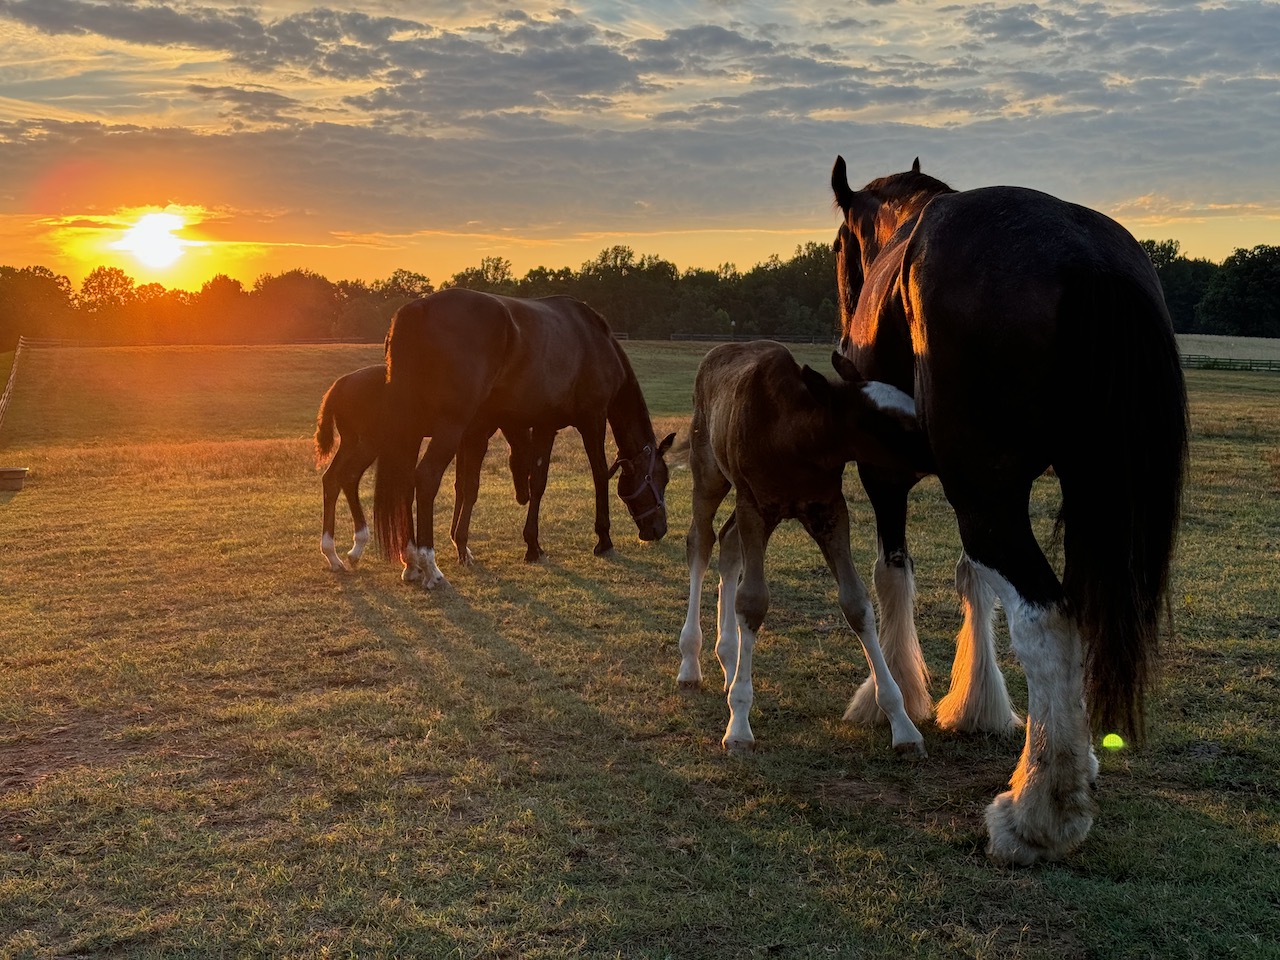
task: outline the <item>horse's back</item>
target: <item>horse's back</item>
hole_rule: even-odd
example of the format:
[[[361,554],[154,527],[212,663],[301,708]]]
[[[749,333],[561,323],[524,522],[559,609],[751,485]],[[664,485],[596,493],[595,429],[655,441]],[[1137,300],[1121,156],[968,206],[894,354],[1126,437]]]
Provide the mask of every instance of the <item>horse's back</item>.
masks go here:
[[[537,410],[538,418],[556,427],[577,425],[585,418],[602,417],[619,389],[634,376],[629,363],[606,321],[584,302],[565,295],[532,299],[502,298],[515,327],[515,357],[491,395],[490,405],[495,415],[518,421]]]
[[[903,301],[916,359],[916,387],[926,422],[964,423],[965,431],[930,430],[935,447],[946,461],[948,446],[984,444],[987,457],[1003,456],[1031,474],[1053,461],[1067,425],[1080,418],[1079,396],[1091,375],[1088,358],[1094,351],[1109,351],[1121,364],[1135,359],[1134,352],[1154,345],[1177,352],[1158,280],[1146,254],[1123,227],[1096,211],[1026,188],[992,187],[937,196],[925,209],[907,245],[902,268]]]
[[[719,345],[706,355],[695,376],[693,420],[691,426],[692,456],[711,458],[734,485],[748,484],[758,488],[773,486],[775,479],[783,488],[825,457],[821,431],[822,409],[803,382],[800,367],[786,346],[769,340]]]

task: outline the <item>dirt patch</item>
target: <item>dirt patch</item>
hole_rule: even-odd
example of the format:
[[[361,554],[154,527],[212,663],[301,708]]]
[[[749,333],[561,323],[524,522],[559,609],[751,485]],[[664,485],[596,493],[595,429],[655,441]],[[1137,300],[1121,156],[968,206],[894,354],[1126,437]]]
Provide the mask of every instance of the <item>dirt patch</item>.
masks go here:
[[[0,743],[0,796],[10,791],[34,788],[50,776],[77,767],[109,767],[146,750],[147,744],[123,742],[120,735],[129,723],[128,719],[92,714],[64,717],[61,724],[36,732],[26,733],[16,739]]]

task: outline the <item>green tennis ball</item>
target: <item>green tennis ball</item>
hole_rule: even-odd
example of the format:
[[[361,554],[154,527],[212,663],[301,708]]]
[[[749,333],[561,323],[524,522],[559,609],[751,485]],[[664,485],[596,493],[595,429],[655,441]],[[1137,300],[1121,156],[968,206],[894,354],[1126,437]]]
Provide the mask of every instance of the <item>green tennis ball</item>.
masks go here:
[[[1109,733],[1102,738],[1102,747],[1112,750],[1117,750],[1121,749],[1125,746],[1125,742],[1119,734],[1113,733]]]

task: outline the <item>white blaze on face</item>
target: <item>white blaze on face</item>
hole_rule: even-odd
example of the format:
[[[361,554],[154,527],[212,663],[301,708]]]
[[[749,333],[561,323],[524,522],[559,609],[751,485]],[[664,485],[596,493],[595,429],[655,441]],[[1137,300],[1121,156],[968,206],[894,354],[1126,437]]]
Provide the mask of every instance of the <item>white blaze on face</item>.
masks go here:
[[[862,388],[864,395],[880,409],[886,412],[898,414],[912,419],[916,419],[916,407],[914,398],[903,391],[887,383],[876,381],[869,381]]]

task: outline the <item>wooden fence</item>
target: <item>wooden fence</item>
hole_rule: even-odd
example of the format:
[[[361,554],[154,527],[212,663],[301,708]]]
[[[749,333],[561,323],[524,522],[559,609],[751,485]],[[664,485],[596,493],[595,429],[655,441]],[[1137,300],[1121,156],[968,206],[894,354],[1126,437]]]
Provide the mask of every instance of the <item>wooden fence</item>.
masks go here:
[[[1203,355],[1183,355],[1181,359],[1182,367],[1192,369],[1257,371],[1280,372],[1280,360],[1239,359],[1233,358],[1220,358]]]

